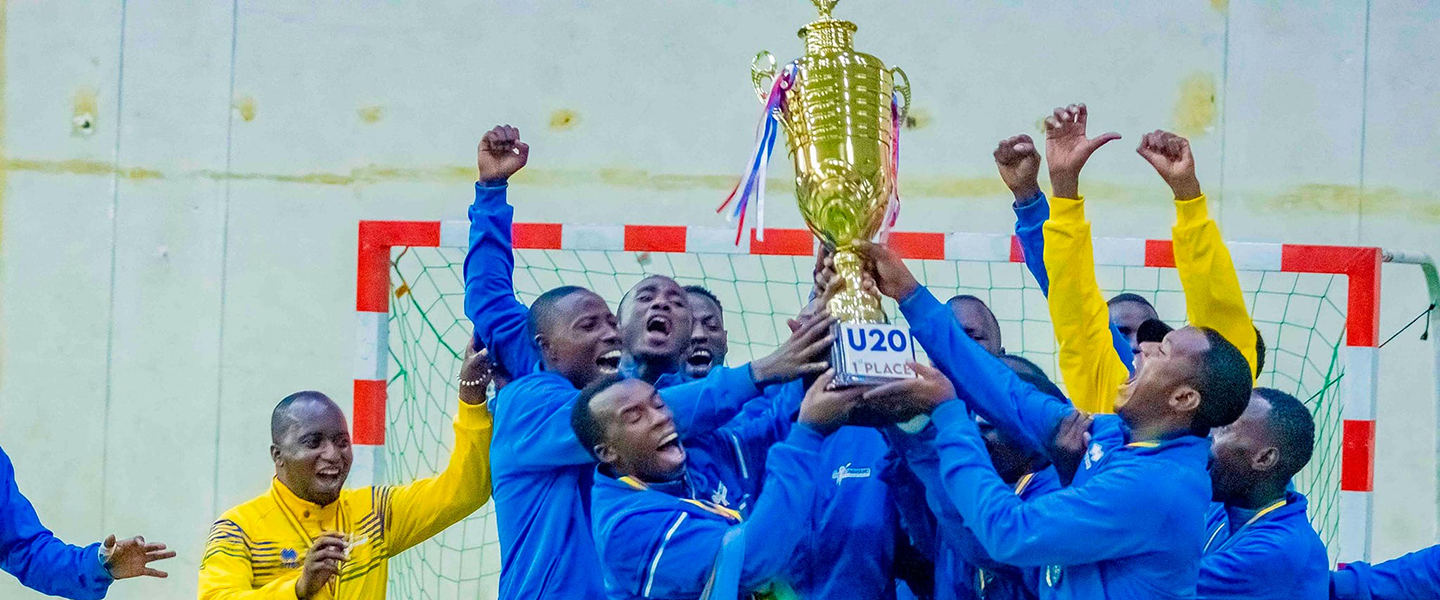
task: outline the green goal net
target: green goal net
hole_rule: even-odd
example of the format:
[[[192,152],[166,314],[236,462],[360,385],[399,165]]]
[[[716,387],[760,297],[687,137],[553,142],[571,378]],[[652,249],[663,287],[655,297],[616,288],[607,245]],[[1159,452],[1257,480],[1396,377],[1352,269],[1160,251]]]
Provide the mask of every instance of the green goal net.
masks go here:
[[[388,390],[385,457],[390,482],[402,482],[439,472],[449,457],[452,440],[451,423],[456,402],[455,378],[471,326],[463,311],[463,248],[397,247],[392,250]],[[644,253],[611,251],[521,250],[516,252],[516,294],[527,303],[545,290],[565,283],[589,287],[616,305],[624,291],[647,274],[666,274],[685,284],[702,284],[721,299],[730,338],[728,364],[738,365],[772,350],[789,334],[784,322],[802,306],[809,294],[813,257],[712,253]],[[1307,403],[1317,420],[1317,448],[1311,464],[1297,479],[1296,486],[1310,497],[1310,516],[1335,557],[1339,520],[1341,351],[1346,325],[1346,277],[1328,274],[1302,274],[1273,271],[1241,271],[1241,280],[1254,318],[1269,349],[1260,384],[1292,393]],[[1045,300],[1022,263],[954,260],[910,260],[918,277],[942,299],[955,294],[972,294],[986,301],[999,319],[1006,351],[1034,360],[1061,384],[1055,362],[1056,347]],[[467,599],[496,597],[500,558],[492,507],[487,506],[440,535],[396,557],[391,564],[391,597],[410,599]],[[1152,300],[1163,319],[1174,325],[1185,322],[1184,298],[1174,268],[1100,267],[1097,272],[1106,294],[1133,292]],[[892,302],[887,314],[899,316]]]

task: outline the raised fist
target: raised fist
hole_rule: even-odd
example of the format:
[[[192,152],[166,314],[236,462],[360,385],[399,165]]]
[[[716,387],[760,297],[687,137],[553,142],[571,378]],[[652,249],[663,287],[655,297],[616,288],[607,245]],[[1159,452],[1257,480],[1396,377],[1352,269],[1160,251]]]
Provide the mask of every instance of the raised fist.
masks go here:
[[[1088,110],[1084,104],[1072,104],[1067,107],[1055,109],[1054,114],[1045,120],[1046,140],[1046,159],[1049,166],[1054,196],[1066,198],[1079,198],[1078,183],[1079,174],[1089,157],[1101,146],[1122,136],[1111,131],[1094,138],[1087,137]]]
[[[1001,141],[993,154],[1002,179],[1013,194],[1017,202],[1035,197],[1039,191],[1037,180],[1040,156],[1031,136],[1022,134]]]
[[[519,130],[506,124],[496,127],[485,134],[479,144],[477,150],[478,182],[503,182],[527,164],[529,148],[525,142],[519,140]]]
[[[1187,139],[1172,133],[1161,130],[1157,130],[1143,136],[1137,152],[1150,163],[1171,188],[1177,200],[1189,200],[1201,196],[1201,191],[1196,175],[1194,159]]]

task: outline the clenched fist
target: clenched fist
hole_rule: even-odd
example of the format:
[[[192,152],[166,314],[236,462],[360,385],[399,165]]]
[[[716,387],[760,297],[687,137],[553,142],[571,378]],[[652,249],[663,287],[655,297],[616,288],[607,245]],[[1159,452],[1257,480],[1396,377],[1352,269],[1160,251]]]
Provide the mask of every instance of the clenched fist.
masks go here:
[[[485,134],[479,144],[477,150],[478,181],[485,183],[502,183],[527,164],[529,145],[519,139],[519,130],[508,125],[496,127]]]

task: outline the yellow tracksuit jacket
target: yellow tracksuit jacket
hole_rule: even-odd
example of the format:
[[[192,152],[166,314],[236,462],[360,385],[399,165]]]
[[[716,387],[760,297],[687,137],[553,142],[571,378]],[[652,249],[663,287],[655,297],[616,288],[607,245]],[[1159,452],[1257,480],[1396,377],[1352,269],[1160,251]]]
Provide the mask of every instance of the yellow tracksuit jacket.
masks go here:
[[[315,600],[384,600],[387,592],[388,559],[436,534],[480,508],[492,495],[488,456],[493,423],[486,406],[461,403],[455,422],[455,444],[448,466],[440,475],[397,486],[378,486],[344,490],[337,501],[322,507],[300,499],[276,479],[267,492],[225,512],[211,529],[199,572],[199,600],[296,600],[295,586],[312,540],[324,531],[339,531],[350,536],[350,553],[337,578],[311,598]]]
[[[1083,199],[1056,198],[1051,198],[1051,214],[1044,226],[1044,259],[1050,279],[1049,309],[1059,347],[1058,362],[1067,392],[1077,409],[1100,413],[1113,412],[1113,403],[1121,386],[1129,379],[1129,372],[1115,354],[1109,327],[1109,309],[1096,281],[1090,223],[1085,219]],[[1172,231],[1174,258],[1186,300],[1188,322],[1192,325],[1213,328],[1241,350],[1254,371],[1256,361],[1256,336],[1230,255],[1213,220],[1208,215],[1204,194],[1191,200],[1176,200],[1177,222]]]

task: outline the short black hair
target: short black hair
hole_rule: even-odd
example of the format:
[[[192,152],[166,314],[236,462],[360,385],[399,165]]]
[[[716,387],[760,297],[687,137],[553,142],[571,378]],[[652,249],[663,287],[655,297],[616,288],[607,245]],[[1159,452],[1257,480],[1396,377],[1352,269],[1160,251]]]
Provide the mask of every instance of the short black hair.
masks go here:
[[[1193,419],[1193,427],[1197,434],[1204,435],[1212,428],[1224,426],[1234,422],[1244,411],[1248,404],[1254,380],[1249,363],[1237,347],[1212,328],[1198,327],[1209,343],[1209,349],[1198,357],[1197,369],[1189,383],[1200,394],[1200,404]]]
[[[977,303],[981,305],[989,316],[991,322],[995,324],[998,328],[999,324],[998,319],[992,310],[985,301],[975,295],[967,294],[959,294],[950,298],[946,301],[946,305],[956,302],[969,301]]]
[[[333,400],[321,392],[312,390],[306,390],[293,393],[285,397],[277,403],[272,412],[271,423],[271,429],[272,443],[278,444],[293,421],[289,414],[291,407],[298,402],[314,401],[333,404]]]
[[[590,454],[598,460],[594,448],[605,440],[605,428],[595,416],[590,406],[592,400],[601,393],[628,378],[618,373],[610,373],[591,383],[581,390],[572,407],[570,419],[572,429],[580,443]]]
[[[1315,443],[1315,425],[1313,417],[1307,407],[1294,396],[1274,388],[1256,387],[1253,394],[1268,402],[1271,406],[1267,420],[1267,425],[1279,446],[1280,454],[1279,470],[1276,474],[1279,479],[1289,480],[1309,463],[1312,457]]]
[[[1107,306],[1113,306],[1120,303],[1129,302],[1139,303],[1155,311],[1154,305],[1147,299],[1137,294],[1128,292],[1123,292],[1114,296],[1107,301]]]
[[[692,284],[683,286],[683,290],[688,293],[698,295],[706,298],[715,304],[717,310],[723,312],[723,304],[713,292],[701,285]]]
[[[1256,343],[1256,357],[1255,376],[1257,377],[1262,373],[1265,362],[1267,347],[1258,327],[1255,327]]]
[[[535,338],[542,334],[551,319],[555,304],[566,297],[579,292],[589,292],[588,288],[572,285],[565,285],[554,288],[543,293],[532,302],[527,315],[527,330],[530,337]]]
[[[629,302],[636,288],[642,283],[648,280],[659,278],[669,280],[679,286],[679,283],[669,276],[658,273],[652,273],[644,276],[627,290],[617,306],[617,317],[623,319],[622,315],[626,312],[625,307]]]

